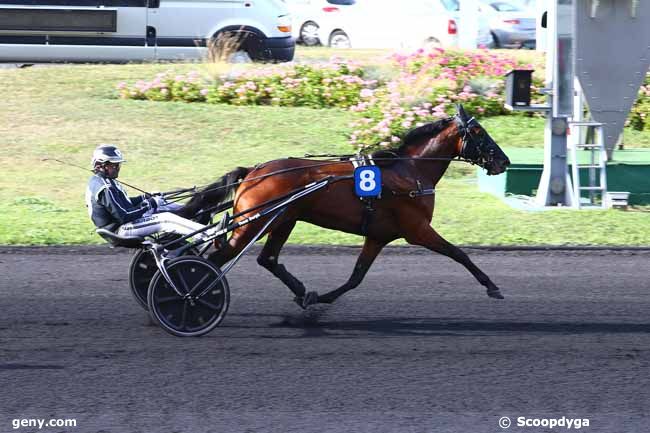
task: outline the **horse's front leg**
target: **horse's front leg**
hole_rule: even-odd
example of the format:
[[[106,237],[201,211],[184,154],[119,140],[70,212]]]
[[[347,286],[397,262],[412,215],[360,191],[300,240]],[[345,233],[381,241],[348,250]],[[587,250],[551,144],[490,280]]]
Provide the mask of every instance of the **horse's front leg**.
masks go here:
[[[282,248],[296,224],[296,220],[289,220],[276,227],[269,233],[263,249],[257,259],[258,264],[268,270],[279,279],[294,293],[296,302],[302,306],[305,298],[305,288],[304,284],[291,274],[286,267],[278,262],[279,255]]]
[[[310,303],[304,303],[304,307],[314,303],[333,303],[339,297],[345,293],[357,287],[361,282],[377,256],[387,243],[386,241],[381,241],[367,237],[365,240],[362,250],[357,260],[352,274],[346,283],[340,287],[321,296],[308,296],[304,299]]]
[[[431,250],[449,257],[467,268],[480,283],[487,288],[487,295],[497,299],[504,299],[499,289],[484,272],[479,269],[461,249],[450,243],[443,238],[432,228],[427,224],[422,224],[404,238],[411,244],[423,246]]]

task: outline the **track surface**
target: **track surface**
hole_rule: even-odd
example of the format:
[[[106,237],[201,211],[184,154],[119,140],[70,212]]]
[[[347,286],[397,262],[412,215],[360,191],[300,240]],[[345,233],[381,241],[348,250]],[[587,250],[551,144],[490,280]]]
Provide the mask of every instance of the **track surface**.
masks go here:
[[[516,418],[589,418],[588,432],[650,432],[649,364],[650,356],[650,283],[647,276],[650,253],[641,251],[537,252],[469,251],[471,257],[502,288],[506,301],[492,300],[464,269],[444,257],[409,248],[389,249],[381,255],[362,285],[335,304],[304,312],[291,302],[289,291],[255,263],[254,255],[245,256],[229,276],[232,294],[231,308],[222,326],[201,339],[176,339],[149,323],[127,290],[128,253],[101,248],[0,249],[0,432],[39,430],[10,428],[13,418],[77,418],[77,428],[40,430],[46,432],[339,432],[499,432],[498,418],[509,415],[513,423],[508,432],[564,431],[568,428],[516,427]],[[358,251],[351,248],[323,249],[288,247],[282,261],[312,289],[322,292],[346,281]]]

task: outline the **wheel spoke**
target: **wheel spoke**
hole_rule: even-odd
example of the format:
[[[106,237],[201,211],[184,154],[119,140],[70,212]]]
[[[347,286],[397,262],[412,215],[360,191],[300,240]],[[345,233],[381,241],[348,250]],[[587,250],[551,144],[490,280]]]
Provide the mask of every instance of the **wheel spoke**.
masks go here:
[[[221,309],[221,303],[220,305],[216,305],[204,300],[205,299],[198,298],[200,299],[196,299],[196,302],[209,308],[215,311],[217,311]]]
[[[157,304],[161,304],[173,302],[180,302],[184,301],[184,299],[177,296],[171,296],[167,297],[161,297],[156,299]]]
[[[186,301],[183,305],[181,321],[179,327],[180,330],[185,330],[186,319],[187,313],[187,303]]]
[[[179,287],[179,289],[182,289],[184,294],[185,294],[189,293],[188,286],[187,282],[186,282],[182,273],[179,269],[174,269],[175,272],[178,277],[179,277],[181,284],[182,287]]]
[[[199,287],[210,277],[210,273],[206,273],[189,291],[188,293],[191,295],[193,295],[197,289]]]
[[[203,296],[215,287],[220,281],[219,279],[220,275],[217,275],[215,280],[214,280],[203,290],[197,296],[197,298],[201,298]]]

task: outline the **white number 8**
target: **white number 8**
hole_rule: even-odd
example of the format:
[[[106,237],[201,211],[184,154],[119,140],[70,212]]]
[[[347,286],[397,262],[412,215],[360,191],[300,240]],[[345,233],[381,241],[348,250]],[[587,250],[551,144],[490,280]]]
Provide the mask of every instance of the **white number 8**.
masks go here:
[[[360,177],[359,187],[361,190],[367,192],[372,191],[376,188],[375,173],[371,170],[363,170],[360,174],[359,179]]]

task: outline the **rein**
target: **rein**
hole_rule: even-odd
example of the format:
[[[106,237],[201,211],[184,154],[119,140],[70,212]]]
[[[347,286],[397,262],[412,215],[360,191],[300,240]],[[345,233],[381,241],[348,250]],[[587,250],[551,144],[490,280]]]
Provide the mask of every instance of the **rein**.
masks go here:
[[[350,163],[347,159],[332,161],[325,161],[315,164],[278,170],[262,175],[231,183],[195,192],[185,195],[181,195],[174,198],[173,202],[180,201],[200,194],[219,190],[266,178],[300,170]],[[477,163],[467,159],[464,159],[460,157],[449,158],[427,157],[416,157],[372,158],[376,161],[401,161],[418,160],[423,161],[427,160],[432,161],[465,162],[473,165]],[[324,158],[348,158],[356,155],[312,155],[308,154],[301,158],[291,157],[286,159],[301,159]],[[255,166],[251,172],[262,167],[267,163]]]

